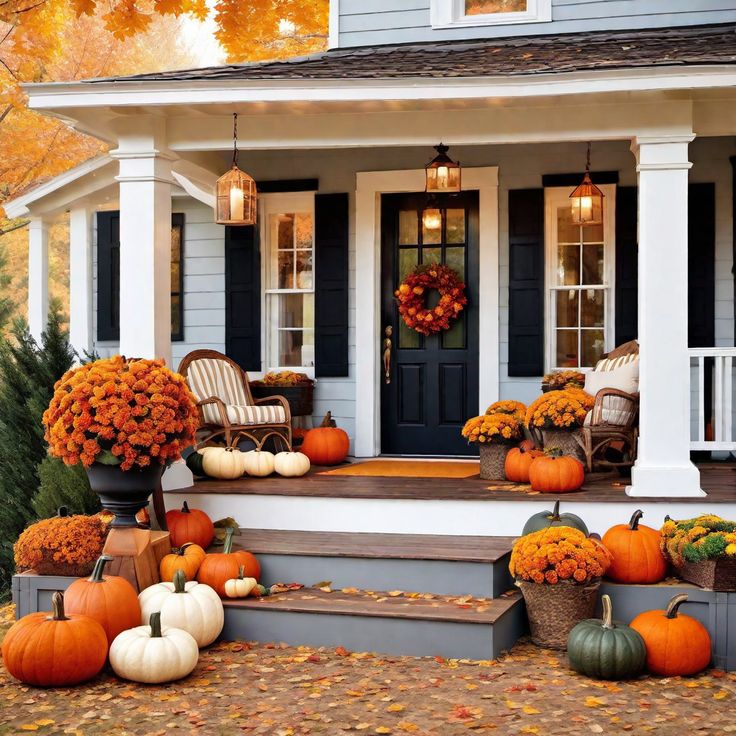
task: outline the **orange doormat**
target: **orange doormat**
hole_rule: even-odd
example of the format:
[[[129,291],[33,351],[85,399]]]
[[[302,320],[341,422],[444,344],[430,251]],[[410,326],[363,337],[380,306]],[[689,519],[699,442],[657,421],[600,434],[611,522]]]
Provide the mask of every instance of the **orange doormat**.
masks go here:
[[[318,474],[335,475],[381,477],[450,478],[465,478],[474,476],[479,474],[479,462],[449,461],[395,460],[372,460],[363,462],[354,463],[331,470],[321,472]]]

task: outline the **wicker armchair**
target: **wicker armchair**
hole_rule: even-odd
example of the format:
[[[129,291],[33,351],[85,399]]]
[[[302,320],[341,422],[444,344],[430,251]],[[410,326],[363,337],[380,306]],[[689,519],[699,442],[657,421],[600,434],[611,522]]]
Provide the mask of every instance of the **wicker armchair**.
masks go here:
[[[260,449],[269,437],[274,437],[289,451],[292,446],[291,412],[287,400],[281,396],[272,396],[261,399],[254,399],[250,390],[247,375],[234,360],[216,351],[210,350],[197,350],[188,354],[180,364],[179,371],[186,379],[197,400],[200,417],[200,445],[223,439],[227,446],[235,446],[242,437],[252,440]]]

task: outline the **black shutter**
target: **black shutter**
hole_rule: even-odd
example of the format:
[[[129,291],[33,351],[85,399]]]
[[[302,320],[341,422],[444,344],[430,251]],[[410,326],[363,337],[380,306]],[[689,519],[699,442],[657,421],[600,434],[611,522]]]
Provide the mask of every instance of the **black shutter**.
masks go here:
[[[689,185],[688,208],[688,339],[689,347],[711,347],[715,345],[715,185],[711,183],[694,183]]]
[[[315,376],[320,377],[339,377],[348,376],[348,309],[349,267],[348,258],[349,202],[348,194],[319,194],[315,196]]]
[[[541,376],[544,372],[544,189],[539,189],[509,190],[509,357],[508,376]]]
[[[115,211],[97,212],[97,340],[102,341],[119,341],[119,255],[120,251],[119,232],[119,212]]]
[[[616,187],[616,221],[615,225],[616,241],[615,264],[615,344],[620,345],[637,338],[638,333],[638,235],[637,231],[638,187]]]
[[[225,318],[226,332],[226,354],[247,371],[261,371],[261,296],[260,273],[260,253],[257,229],[254,225],[241,227],[226,227],[225,236],[226,314]]]

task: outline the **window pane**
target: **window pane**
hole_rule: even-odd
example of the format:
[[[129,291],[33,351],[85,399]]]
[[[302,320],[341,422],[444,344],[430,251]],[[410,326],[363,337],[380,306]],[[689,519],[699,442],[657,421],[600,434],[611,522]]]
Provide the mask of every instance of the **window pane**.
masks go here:
[[[583,327],[604,327],[604,311],[605,299],[603,290],[587,289],[581,292],[582,306],[581,323]]]
[[[415,244],[418,243],[418,218],[416,210],[403,210],[399,212],[399,245]]]
[[[278,275],[277,288],[284,289],[288,289],[295,288],[294,279],[294,251],[280,251],[278,253]]]
[[[410,271],[414,269],[418,263],[417,249],[413,248],[404,248],[399,250],[399,272],[398,277],[399,281],[403,281]]]
[[[465,209],[446,209],[446,241],[448,244],[465,243]]]
[[[298,367],[303,365],[302,360],[302,349],[304,338],[304,332],[301,330],[279,330],[279,366],[290,367]]]
[[[562,329],[557,331],[556,367],[578,367],[578,330],[573,330]]]
[[[582,284],[602,284],[604,280],[604,245],[585,245],[583,248],[583,271]]]
[[[557,327],[574,327],[578,326],[578,296],[579,292],[575,290],[567,290],[563,291],[557,291],[556,297]]]
[[[172,335],[180,335],[182,331],[181,318],[181,295],[172,295],[171,300],[171,331]]]
[[[465,313],[461,312],[457,319],[452,322],[450,328],[442,333],[442,347],[445,349],[461,349],[465,347],[465,332],[464,327]]]
[[[294,245],[294,214],[280,214],[270,216],[277,221],[277,235],[276,240],[278,249],[292,249]]]
[[[421,337],[419,333],[409,327],[404,323],[403,319],[399,318],[399,330],[398,343],[400,348],[405,349],[415,349],[420,347]]]
[[[311,213],[297,213],[296,218],[296,247],[300,249],[311,249],[313,241],[313,225]]]
[[[465,247],[449,247],[445,249],[445,262],[447,266],[451,268],[459,275],[461,279],[465,278]]]
[[[278,303],[278,328],[292,328],[297,327],[312,326],[310,322],[305,321],[305,312],[309,311],[308,299],[310,303],[313,301],[313,294],[280,294],[274,296]]]
[[[557,207],[557,220],[558,242],[563,243],[580,243],[580,226],[574,224],[572,220],[571,206]]]
[[[467,15],[474,15],[496,13],[523,12],[527,10],[527,0],[465,0],[465,10]]]
[[[172,262],[171,267],[171,292],[180,292],[180,272],[181,264],[178,262]]]
[[[423,264],[440,263],[441,261],[441,248],[428,248],[424,247],[423,250]]]
[[[426,218],[423,212],[422,223],[422,236],[424,244],[440,244],[442,239],[441,216],[440,210],[424,210],[432,215]],[[436,218],[439,214],[439,220]]]
[[[603,231],[603,224],[598,224],[596,225],[587,225],[582,227],[583,235],[583,242],[589,243],[596,242],[603,242],[604,238]]]
[[[605,344],[603,330],[582,330],[582,356],[581,367],[593,367],[602,356],[605,350]]]
[[[579,271],[580,267],[580,246],[576,245],[560,245],[558,248],[558,259],[557,276],[558,284],[563,285],[576,285],[580,284],[580,275]]]
[[[296,261],[297,279],[296,288],[305,289],[313,289],[313,277],[312,250],[307,251],[296,251]]]

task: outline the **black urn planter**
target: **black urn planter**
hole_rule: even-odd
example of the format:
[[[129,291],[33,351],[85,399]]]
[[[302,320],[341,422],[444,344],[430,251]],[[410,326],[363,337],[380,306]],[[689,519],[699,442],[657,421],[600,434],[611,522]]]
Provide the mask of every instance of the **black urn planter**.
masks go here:
[[[165,466],[158,463],[143,469],[123,471],[118,465],[109,465],[95,463],[86,469],[91,489],[99,495],[102,507],[115,515],[112,527],[137,527],[136,513],[147,506],[150,495],[159,485]]]

